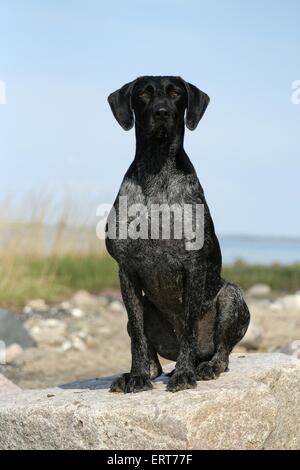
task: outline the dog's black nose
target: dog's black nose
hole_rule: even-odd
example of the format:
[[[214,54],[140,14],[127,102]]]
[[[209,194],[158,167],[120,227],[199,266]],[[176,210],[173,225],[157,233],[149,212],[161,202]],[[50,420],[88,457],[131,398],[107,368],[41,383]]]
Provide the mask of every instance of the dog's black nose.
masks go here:
[[[170,116],[170,112],[165,108],[164,107],[160,107],[154,111],[156,112],[154,113],[156,118],[165,119],[166,119]]]

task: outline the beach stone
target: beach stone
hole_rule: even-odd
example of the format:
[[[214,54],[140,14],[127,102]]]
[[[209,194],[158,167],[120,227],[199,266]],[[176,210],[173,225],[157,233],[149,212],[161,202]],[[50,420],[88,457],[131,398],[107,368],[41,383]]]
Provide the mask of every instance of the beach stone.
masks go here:
[[[62,345],[60,350],[62,351],[60,352],[66,352],[72,349],[72,342],[68,339],[64,341]]]
[[[269,307],[270,310],[275,312],[279,312],[283,310],[283,306],[281,302],[277,300],[273,302],[272,302]]]
[[[97,301],[100,307],[104,308],[108,306],[110,302],[110,299],[107,297],[103,295],[99,295],[98,297],[97,295]]]
[[[12,344],[19,344],[22,348],[27,348],[36,346],[36,343],[34,339],[29,333],[24,326],[23,321],[19,315],[10,312],[5,310],[0,310],[0,341],[3,341],[7,347]]]
[[[70,350],[85,351],[88,347],[87,343],[90,342],[90,336],[84,331],[76,331],[71,333],[67,339],[65,340],[61,346],[60,351],[62,352],[66,352]]]
[[[24,351],[22,347],[18,344],[12,344],[6,348],[6,363],[10,364],[12,363],[23,354]]]
[[[51,389],[37,390],[25,390],[20,393],[0,395],[0,449],[82,449],[137,450],[142,449],[165,450],[216,449],[299,449],[300,445],[300,360],[284,354],[253,353],[244,355],[232,354],[228,372],[222,374],[218,380],[198,382],[197,388],[172,394],[165,391],[168,378],[164,375],[155,381],[153,390],[134,394],[113,394],[108,391],[113,377],[109,377],[71,383]],[[175,364],[171,364],[166,370],[171,370]]]
[[[125,313],[126,311],[126,310],[123,303],[122,302],[118,300],[113,300],[109,305],[109,310],[113,312],[120,313]]]
[[[46,303],[44,299],[33,299],[28,302],[24,308],[23,312],[28,314],[29,313],[33,312],[46,313],[50,308]]]
[[[85,312],[82,309],[78,308],[73,308],[72,310],[71,308],[71,313],[72,317],[77,318],[83,318],[85,316]]]
[[[79,290],[81,291],[76,292],[70,300],[70,304],[72,308],[76,308],[81,310],[85,312],[96,311],[102,306],[100,301],[99,303],[97,296],[92,295],[88,292],[84,290]]]
[[[62,321],[54,318],[37,320],[33,318],[25,322],[25,325],[31,335],[38,344],[51,345],[61,345],[65,341],[66,337],[66,332],[67,328],[66,323]]]
[[[294,356],[300,359],[300,340],[296,340],[292,341],[283,346],[279,346],[279,347],[273,349],[272,352],[279,352],[285,354]]]
[[[75,332],[70,335],[70,339],[72,346],[73,349],[80,351],[85,351],[87,348],[87,346],[84,340],[85,340],[86,336],[76,332]]]
[[[69,311],[71,309],[71,305],[69,301],[65,301],[61,303],[58,308],[65,311]]]
[[[247,331],[245,335],[239,343],[239,346],[242,346],[250,350],[255,350],[259,348],[263,340],[263,329],[254,322],[251,320]]]
[[[249,288],[247,292],[247,295],[251,297],[261,298],[266,297],[271,294],[271,289],[268,285],[264,284],[256,284]]]
[[[288,310],[299,310],[300,312],[300,294],[297,293],[293,295],[288,295],[281,297],[277,299],[276,304],[281,306],[281,308]]]

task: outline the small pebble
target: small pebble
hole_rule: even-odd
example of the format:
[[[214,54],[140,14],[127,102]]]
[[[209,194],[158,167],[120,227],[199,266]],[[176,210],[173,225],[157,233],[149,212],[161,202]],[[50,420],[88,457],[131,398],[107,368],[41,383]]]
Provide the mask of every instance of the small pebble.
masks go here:
[[[8,364],[12,363],[19,357],[23,354],[23,348],[18,344],[15,343],[10,345],[6,348],[6,361]]]
[[[75,318],[83,318],[85,315],[84,311],[79,308],[73,308],[71,311],[71,315]]]

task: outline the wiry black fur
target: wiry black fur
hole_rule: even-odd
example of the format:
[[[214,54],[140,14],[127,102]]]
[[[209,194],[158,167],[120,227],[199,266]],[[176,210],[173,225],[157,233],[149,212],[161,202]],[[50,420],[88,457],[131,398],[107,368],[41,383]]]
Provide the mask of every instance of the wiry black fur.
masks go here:
[[[118,212],[119,196],[128,196],[128,205],[141,203],[149,207],[152,203],[204,204],[204,247],[199,250],[187,251],[184,240],[118,239],[107,238],[107,249],[119,264],[121,291],[128,314],[128,331],[131,337],[132,365],[130,373],[123,375],[113,382],[110,391],[136,392],[152,388],[151,380],[160,375],[162,371],[157,354],[178,362],[166,388],[172,392],[196,386],[196,381],[214,379],[227,369],[231,350],[243,338],[249,323],[249,312],[238,287],[221,278],[221,252],[205,197],[194,168],[183,148],[184,125],[193,130],[202,117],[209,102],[208,96],[197,88],[178,77],[141,77],[109,95],[109,102],[115,117],[123,128],[127,130],[133,126],[135,119],[136,141],[136,155],[124,178],[114,206]]]

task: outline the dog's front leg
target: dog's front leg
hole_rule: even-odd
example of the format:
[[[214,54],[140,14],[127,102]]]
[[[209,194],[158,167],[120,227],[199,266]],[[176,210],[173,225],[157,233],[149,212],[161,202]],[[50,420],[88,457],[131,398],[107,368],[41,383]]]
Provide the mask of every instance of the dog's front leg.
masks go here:
[[[184,326],[180,342],[180,348],[174,373],[168,383],[167,388],[168,391],[174,392],[188,388],[192,388],[196,387],[196,380],[195,367],[197,352],[198,323],[202,313],[202,305],[204,289],[206,277],[206,263],[199,266],[192,266],[187,268],[186,272],[184,290],[184,303],[185,309]]]
[[[113,393],[122,391],[126,393],[148,390],[153,388],[150,378],[150,364],[147,339],[144,332],[144,324],[142,298],[142,291],[137,280],[131,278],[125,270],[121,269],[119,275],[122,295],[128,316],[131,344],[132,364],[130,373],[124,374],[113,382],[110,389]]]

